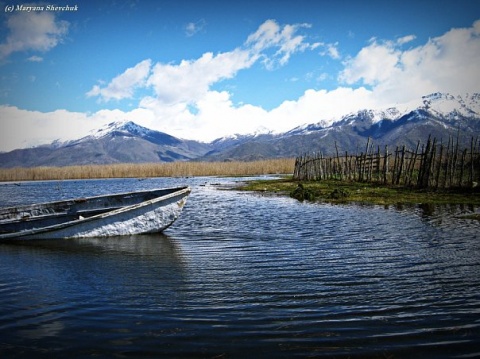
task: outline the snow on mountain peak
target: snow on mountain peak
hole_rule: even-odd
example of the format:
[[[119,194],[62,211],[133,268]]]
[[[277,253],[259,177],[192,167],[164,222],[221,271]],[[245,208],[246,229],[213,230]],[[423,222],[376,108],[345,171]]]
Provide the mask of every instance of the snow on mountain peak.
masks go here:
[[[251,133],[245,134],[236,133],[231,135],[227,135],[216,139],[211,142],[217,144],[221,143],[225,143],[229,141],[242,141],[258,137],[264,135],[273,135],[274,131],[271,130],[263,126],[259,126],[255,131]]]
[[[404,115],[408,111],[405,109],[400,109],[396,107],[388,107],[390,108],[375,110],[362,110],[352,113],[342,117],[340,121],[347,121],[351,118],[351,121],[356,121],[359,117],[372,123],[377,123],[384,120],[395,120],[399,118]]]
[[[348,120],[348,118],[355,120],[360,117],[375,123],[385,120],[396,120],[408,113],[413,112],[418,113],[419,110],[427,111],[436,116],[456,119],[459,115],[467,117],[480,117],[480,93],[469,94],[454,96],[448,93],[437,92],[422,97],[422,101],[420,104],[414,100],[410,103],[384,109],[363,110],[343,116],[340,120]]]
[[[263,126],[259,126],[253,133],[253,136],[257,137],[257,136],[265,134],[271,134],[273,131]]]
[[[347,124],[360,119],[370,123],[378,123],[384,120],[389,120],[394,121],[409,113],[415,112],[417,116],[422,111],[427,112],[437,117],[448,118],[454,120],[460,116],[467,117],[480,117],[480,93],[467,94],[454,96],[448,93],[437,92],[422,97],[407,104],[400,104],[384,108],[372,109],[366,109],[347,114],[335,119],[322,119],[315,123],[305,124],[294,128],[284,133],[280,133],[274,130],[263,127],[258,127],[253,133],[245,134],[235,134],[229,135],[216,139],[213,143],[226,143],[232,141],[243,141],[263,135],[282,135],[307,134],[321,130],[326,130],[336,123],[342,123]],[[102,138],[113,133],[128,136],[134,135],[143,137],[151,135],[154,131],[127,120],[123,120],[110,123],[99,129],[93,131],[85,138],[96,139]]]
[[[126,134],[145,135],[152,131],[131,121],[122,120],[120,121],[112,122],[101,128],[97,130],[93,130],[88,138],[100,138],[104,137],[113,132],[122,132]]]
[[[427,110],[439,115],[448,116],[452,116],[454,117],[459,114],[468,117],[480,115],[480,94],[477,93],[454,96],[448,93],[442,93],[438,92],[423,97],[423,107]]]
[[[287,135],[298,134],[307,134],[321,130],[325,130],[336,124],[351,124],[361,120],[372,124],[379,123],[384,120],[395,121],[410,113],[414,113],[418,117],[425,116],[425,113],[430,113],[436,117],[453,119],[454,121],[458,116],[471,117],[480,117],[480,93],[466,94],[462,96],[454,96],[448,93],[437,92],[423,97],[421,99],[407,103],[397,105],[393,107],[373,109],[364,109],[344,115],[339,118],[332,121],[323,120],[313,124],[305,124],[294,128],[286,133]]]

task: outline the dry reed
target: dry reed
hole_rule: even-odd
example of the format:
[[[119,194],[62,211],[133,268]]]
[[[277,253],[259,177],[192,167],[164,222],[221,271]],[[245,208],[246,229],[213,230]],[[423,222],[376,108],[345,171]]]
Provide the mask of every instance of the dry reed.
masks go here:
[[[22,168],[0,169],[0,181],[56,180],[79,179],[106,178],[132,178],[155,177],[185,177],[208,176],[246,176],[268,174],[289,174],[293,172],[295,160],[291,159],[275,159],[261,160],[249,162],[236,161],[226,162],[184,162],[162,163],[122,164],[100,165],[89,165],[58,167],[42,167]]]

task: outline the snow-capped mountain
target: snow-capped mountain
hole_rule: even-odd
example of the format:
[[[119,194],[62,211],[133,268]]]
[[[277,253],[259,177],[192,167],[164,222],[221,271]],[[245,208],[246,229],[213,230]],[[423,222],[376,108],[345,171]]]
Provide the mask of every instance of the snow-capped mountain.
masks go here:
[[[272,131],[264,127],[259,127],[256,131],[250,134],[237,134],[226,136],[216,139],[210,143],[212,146],[212,150],[206,155],[212,155],[220,152],[226,149],[240,145],[246,143],[254,141],[266,141],[271,139],[275,137]]]
[[[144,163],[167,162],[191,160],[203,155],[211,149],[211,145],[200,142],[180,139],[162,132],[152,130],[138,125],[133,122],[120,121],[111,123],[104,127],[92,132],[88,135],[76,140],[64,142],[56,142],[50,146],[43,146],[35,148],[16,150],[8,153],[0,154],[0,167],[7,167],[21,166],[25,167],[38,166],[56,166],[96,164],[131,163]]]
[[[375,146],[406,146],[414,148],[418,142],[425,143],[429,135],[447,143],[449,137],[458,138],[463,148],[469,148],[471,139],[480,135],[480,93],[455,96],[445,93],[435,93],[421,98],[419,105],[410,109],[406,107],[391,107],[384,109],[366,109],[345,115],[332,124],[321,119],[316,123],[296,127],[284,133],[274,133],[264,129],[245,135],[233,135],[217,139],[208,144],[192,140],[183,140],[162,132],[152,130],[127,121],[114,122],[77,140],[65,142],[56,141],[49,146],[17,150],[6,153],[0,153],[0,167],[63,166],[67,165],[92,164],[156,162],[166,162],[188,160],[222,161],[229,160],[250,160],[279,157],[293,157],[306,152],[321,152],[327,155],[333,155],[337,147],[343,153],[361,152],[370,137]]]
[[[373,140],[374,145],[395,147],[405,145],[414,149],[418,142],[425,143],[429,135],[447,143],[450,136],[458,138],[462,146],[469,147],[472,137],[480,136],[480,94],[457,96],[441,93],[437,93],[422,97],[420,105],[410,109],[405,106],[374,110],[366,109],[345,115],[332,124],[322,120],[316,123],[296,127],[282,134],[272,135],[262,141],[253,138],[226,149],[219,153],[209,154],[217,160],[223,160],[231,158],[253,158],[254,154],[248,154],[248,149],[255,149],[257,158],[274,157],[290,157],[307,152],[321,152],[327,155],[334,155],[337,147],[342,152],[356,153],[364,149],[369,137]]]
[[[136,135],[144,137],[151,135],[153,133],[157,132],[141,126],[131,121],[126,121],[124,120],[110,123],[100,129],[91,131],[91,135],[84,138],[100,138],[114,134],[127,136]]]
[[[69,144],[78,143],[88,141],[105,139],[116,140],[135,138],[140,138],[156,144],[165,145],[174,145],[180,143],[182,140],[162,132],[149,129],[139,125],[131,121],[126,121],[124,120],[110,123],[99,129],[91,131],[89,135],[74,141],[69,141]]]
[[[461,96],[454,96],[447,93],[435,93],[424,97],[423,98],[424,109],[439,116],[450,117],[454,119],[459,116],[468,117],[478,117],[480,114],[480,93],[468,94]]]
[[[327,126],[325,120],[314,124],[306,124],[295,128],[285,133],[285,135],[290,135],[309,134],[316,131],[331,127],[335,127],[362,123],[367,124],[376,124],[385,121],[396,121],[406,117],[411,119],[428,118],[434,117],[444,121],[459,120],[466,118],[480,118],[480,93],[468,94],[461,96],[454,96],[447,93],[435,93],[422,97],[421,105],[411,110],[405,106],[374,110],[370,109],[366,109],[362,110],[342,116],[339,120]]]

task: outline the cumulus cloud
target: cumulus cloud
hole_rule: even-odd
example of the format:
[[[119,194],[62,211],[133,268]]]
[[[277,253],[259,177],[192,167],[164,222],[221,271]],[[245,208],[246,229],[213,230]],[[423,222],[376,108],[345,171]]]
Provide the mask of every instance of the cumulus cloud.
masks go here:
[[[0,60],[4,60],[14,52],[29,51],[31,50],[43,52],[49,51],[63,41],[68,31],[69,25],[68,21],[58,20],[55,17],[55,13],[49,12],[18,12],[9,16],[6,22],[9,33],[4,43],[0,44]]]
[[[314,123],[321,122],[325,125],[329,125],[340,118],[341,116],[358,110],[362,108],[375,108],[378,104],[371,91],[363,87],[356,89],[345,87],[341,87],[331,91],[323,90],[316,90],[308,89],[298,100],[292,101],[284,101],[281,105],[274,109],[269,113],[270,125],[275,125],[276,130],[282,132],[289,130],[298,125],[309,123]]]
[[[90,134],[90,132],[113,121],[130,120],[144,126],[154,128],[154,114],[149,110],[137,108],[129,112],[125,112],[120,110],[103,110],[90,114],[79,112],[73,112],[62,109],[50,112],[30,111],[7,105],[0,105],[0,118],[2,118],[0,136],[0,151],[10,151],[17,148],[29,147],[52,143],[54,141],[65,141],[77,139]]]
[[[354,57],[345,61],[345,68],[340,75],[340,80],[350,85],[360,81],[367,85],[376,85],[386,80],[391,77],[393,73],[399,70],[398,64],[401,53],[391,42],[379,43],[375,40],[371,40],[370,45],[364,48]]]
[[[59,110],[47,113],[36,111],[23,110],[13,106],[2,105],[0,108],[0,118],[2,118],[2,130],[0,133],[0,151],[6,151],[21,147],[29,147],[53,142],[59,138],[68,138],[72,139],[77,138],[78,134],[86,133],[85,129],[92,128],[96,124],[87,121],[87,117],[84,113],[71,112],[64,110]]]
[[[203,140],[210,141],[219,137],[236,133],[250,133],[254,131],[259,127],[261,123],[265,123],[268,112],[260,107],[247,104],[236,106],[231,102],[230,94],[225,91],[209,91],[197,104],[198,112],[192,122],[192,128],[196,129],[196,133],[200,134]],[[232,124],[235,124],[235,129],[232,133]]]
[[[98,85],[96,85],[87,93],[87,97],[100,96],[106,101],[108,101],[112,99],[119,100],[132,97],[135,89],[144,86],[147,78],[150,72],[151,64],[151,60],[147,59],[128,69],[123,73],[114,78],[106,87],[102,88]]]
[[[405,50],[402,49],[402,45],[413,40],[414,36],[408,36],[395,41],[382,41],[372,40],[370,44],[361,50],[356,56],[349,59],[344,63],[345,67],[339,76],[339,80],[349,85],[363,84],[370,87],[378,98],[382,98],[386,102],[405,102],[432,92],[448,92],[456,94],[479,91],[480,75],[478,68],[480,61],[480,20],[474,23],[471,28],[456,28],[452,29],[441,36],[429,39],[426,44]]]
[[[238,71],[249,67],[253,64],[254,60],[248,51],[239,49],[230,52],[222,53],[215,55],[208,53],[203,54],[199,59],[193,60],[183,60],[179,65],[157,63],[153,68],[151,76],[148,78],[147,85],[152,87],[159,102],[169,104],[182,102],[185,103],[193,103],[203,96],[209,90],[210,86],[224,79],[232,78]]]
[[[281,26],[271,19],[260,26],[257,31],[249,36],[243,45],[229,52],[215,54],[207,52],[197,59],[184,60],[177,64],[153,63],[149,60],[143,61],[118,76],[105,86],[96,86],[89,92],[89,96],[98,96],[106,100],[128,98],[133,96],[135,89],[141,87],[152,92],[140,100],[137,108],[128,112],[117,110],[105,110],[87,115],[60,110],[53,113],[30,112],[6,106],[0,107],[0,118],[10,121],[0,135],[1,150],[5,150],[9,145],[12,133],[23,140],[22,146],[68,135],[76,138],[89,127],[97,127],[107,122],[129,119],[147,127],[166,132],[179,137],[209,141],[222,136],[235,133],[251,133],[261,126],[281,132],[302,124],[322,121],[328,125],[345,114],[367,108],[384,108],[417,100],[428,93],[442,91],[457,94],[479,91],[480,75],[478,68],[480,61],[480,21],[475,22],[471,27],[452,29],[440,36],[431,38],[422,45],[406,48],[416,37],[411,35],[391,40],[373,39],[360,51],[342,62],[344,67],[338,74],[339,86],[332,90],[306,89],[298,99],[286,101],[270,111],[248,104],[233,104],[232,93],[225,91],[215,91],[212,86],[222,80],[235,77],[239,71],[247,69],[256,63],[263,62],[268,69],[285,64],[294,53],[319,48],[326,50],[324,55],[334,57],[341,56],[337,44],[333,44],[330,51],[326,44],[311,44],[296,31],[308,25]],[[36,129],[37,133],[24,133],[27,127]],[[338,75],[322,73],[321,78]],[[45,122],[53,125],[44,126]]]
[[[307,90],[296,100],[286,101],[271,111],[247,104],[233,105],[229,92],[216,92],[212,90],[212,85],[224,79],[235,77],[238,71],[246,69],[260,61],[269,69],[285,64],[293,53],[320,48],[320,55],[341,59],[338,43],[309,43],[305,37],[298,34],[299,29],[309,27],[305,24],[282,26],[272,20],[268,20],[249,36],[242,47],[229,52],[218,54],[206,53],[197,60],[185,60],[178,64],[155,64],[145,85],[153,88],[153,94],[140,102],[139,107],[152,112],[161,120],[152,122],[157,128],[181,137],[211,140],[220,136],[237,132],[251,132],[261,126],[281,131],[286,131],[297,125],[321,121],[327,124],[339,119],[343,115],[360,109],[386,107],[412,102],[431,92],[444,91],[454,93],[477,92],[480,73],[477,69],[480,58],[480,21],[475,22],[471,28],[452,29],[443,35],[430,39],[424,45],[404,49],[405,44],[409,44],[416,38],[412,34],[397,39],[387,40],[373,39],[356,54],[343,61],[344,68],[338,75],[341,86],[333,90]]]
[[[309,48],[314,48],[318,45],[306,43],[304,36],[296,35],[297,29],[310,26],[306,24],[282,26],[272,20],[268,20],[260,26],[257,31],[249,36],[243,46],[224,53],[214,54],[210,52],[204,53],[199,59],[183,60],[178,64],[170,63],[158,63],[153,66],[150,74],[151,60],[145,60],[116,77],[106,86],[95,85],[87,94],[88,97],[99,96],[104,100],[130,98],[137,87],[149,87],[153,89],[158,102],[167,104],[180,103],[194,103],[208,92],[212,85],[220,81],[234,77],[238,71],[249,68],[260,59],[268,69],[285,65],[292,54]],[[196,29],[194,23],[191,29]],[[273,49],[273,53],[268,52]]]

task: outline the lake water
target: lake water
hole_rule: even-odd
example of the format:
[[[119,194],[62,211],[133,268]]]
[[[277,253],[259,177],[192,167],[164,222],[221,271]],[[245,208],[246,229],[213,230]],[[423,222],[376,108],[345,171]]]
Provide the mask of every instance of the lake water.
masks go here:
[[[195,178],[124,179],[0,184],[0,206],[186,184],[193,190],[179,220],[163,234],[102,239],[50,240],[0,244],[0,358],[68,357],[165,358],[289,358],[293,357],[464,358],[480,357],[480,222],[457,217],[480,209],[471,207],[413,208],[299,203],[293,199],[222,190],[218,184],[229,185],[239,179],[223,178]]]

